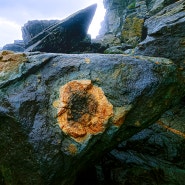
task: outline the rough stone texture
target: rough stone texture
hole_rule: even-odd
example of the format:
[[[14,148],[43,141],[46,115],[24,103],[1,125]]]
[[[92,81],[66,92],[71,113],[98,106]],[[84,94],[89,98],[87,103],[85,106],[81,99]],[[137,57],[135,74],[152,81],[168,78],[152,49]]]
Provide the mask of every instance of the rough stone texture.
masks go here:
[[[115,36],[120,33],[122,25],[123,20],[125,15],[126,15],[126,7],[128,6],[129,0],[121,1],[123,0],[104,0],[104,6],[106,10],[106,14],[104,20],[103,24],[102,22],[102,27],[100,31],[100,35],[104,35],[110,33],[114,34]]]
[[[133,17],[127,17],[124,24],[122,32],[122,38],[123,42],[130,44],[134,47],[140,42],[141,42],[143,35],[143,30],[144,20],[143,18]]]
[[[90,24],[94,15],[96,8],[97,4],[95,4],[86,8],[75,13],[67,18],[52,26],[43,30],[43,31],[38,34],[31,39],[26,46],[26,51],[32,51],[30,52],[37,51],[47,52],[60,53],[70,53],[84,51],[86,47],[88,47],[91,43],[90,44],[90,39],[88,39],[87,31]]]
[[[32,40],[31,39],[44,30],[44,29],[49,28],[49,27],[54,25],[60,22],[59,20],[32,20],[34,21],[29,21],[26,23],[24,25],[21,30],[22,30],[22,36],[25,44],[27,47],[28,43]]]
[[[103,38],[108,34],[111,34],[115,36],[120,39],[123,38],[122,42],[126,42],[126,44],[128,40],[134,40],[131,42],[134,42],[134,46],[140,42],[145,34],[145,30],[143,30],[144,32],[140,31],[139,32],[139,37],[140,38],[136,38],[136,35],[131,36],[135,30],[134,26],[142,20],[142,22],[139,27],[141,26],[141,30],[145,28],[143,26],[142,28],[143,21],[161,10],[168,5],[176,2],[176,0],[123,0],[125,1],[119,0],[104,0],[104,6],[106,10],[105,18],[102,24],[102,27],[100,31],[100,37]],[[126,40],[124,39],[123,32],[125,33],[125,30],[128,30],[128,20],[130,19],[138,19],[139,21],[134,23],[134,21],[129,23],[129,27],[130,31],[126,34]],[[110,42],[110,44],[115,45],[114,42]],[[131,32],[129,38],[128,36],[129,32]],[[137,28],[137,33],[138,33],[138,29]]]
[[[10,44],[5,44],[7,45],[3,46],[2,50],[8,50],[16,52],[23,52],[25,50],[25,46],[23,41],[21,40],[15,40],[14,43]]]
[[[168,6],[161,11],[157,14],[151,17],[145,21],[145,25],[147,29],[147,36],[145,40],[143,42],[139,43],[138,48],[136,48],[136,50],[135,54],[139,54],[151,56],[165,57],[173,60],[177,64],[181,67],[184,67],[185,45],[185,31],[184,33],[185,25],[185,2],[182,0]]]
[[[103,156],[101,160],[96,165],[96,174],[92,177],[97,180],[93,185],[100,184],[118,184],[125,185],[129,184],[136,185],[144,185],[148,184],[155,185],[168,185],[170,184],[177,185],[175,184],[184,185],[185,171],[185,158],[184,154],[185,150],[185,121],[185,105],[183,100],[180,104],[165,112],[157,122],[151,126],[143,130],[127,140],[118,145],[115,149]],[[90,171],[86,171],[87,175]],[[88,183],[84,183],[84,185],[88,185]]]
[[[23,60],[14,61],[10,64],[17,64],[10,70],[6,68],[1,69],[0,84],[0,127],[1,132],[0,137],[0,174],[1,180],[4,184],[23,185],[38,185],[42,184],[55,185],[68,185],[74,182],[76,174],[99,158],[105,151],[109,150],[120,142],[131,137],[134,134],[158,120],[161,114],[172,105],[178,102],[184,93],[184,88],[181,73],[171,61],[163,58],[156,58],[136,56],[85,54],[81,55],[27,53]],[[97,122],[101,124],[103,129],[93,130],[93,134],[86,134],[87,137],[80,139],[85,134],[79,134],[75,135],[68,131],[75,126],[74,120],[81,123],[77,125],[83,125],[81,122],[83,118],[87,124],[91,122],[98,124],[93,119],[89,113],[97,115]],[[59,123],[65,116],[65,121],[69,130]],[[4,63],[6,56],[2,54],[1,63]],[[101,110],[106,116],[102,118],[99,114]]]
[[[153,1],[149,0],[148,1],[149,5],[148,7],[150,15],[153,15],[157,13],[167,6],[171,4],[176,2],[178,0],[151,0]]]

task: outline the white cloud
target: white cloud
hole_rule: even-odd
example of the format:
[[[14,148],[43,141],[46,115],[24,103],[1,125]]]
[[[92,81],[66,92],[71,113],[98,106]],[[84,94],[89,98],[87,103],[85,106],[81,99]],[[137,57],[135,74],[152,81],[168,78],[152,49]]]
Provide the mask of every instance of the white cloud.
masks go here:
[[[77,0],[79,1],[73,0],[64,0],[66,1],[60,0],[10,0],[6,0],[1,2],[0,11],[0,47],[8,43],[13,43],[14,40],[22,39],[21,27],[29,20],[44,20],[59,19],[61,20],[73,13],[92,4],[97,3],[98,5],[96,13],[93,20],[92,24],[89,29],[89,33],[91,34],[93,38],[98,34],[100,27],[100,22],[102,22],[104,15],[103,0]]]
[[[6,44],[8,43],[12,43],[15,40],[22,39],[22,35],[21,30],[19,25],[14,22],[10,21],[9,21],[5,19],[0,18],[0,29],[1,27],[0,32],[0,47],[1,47]]]

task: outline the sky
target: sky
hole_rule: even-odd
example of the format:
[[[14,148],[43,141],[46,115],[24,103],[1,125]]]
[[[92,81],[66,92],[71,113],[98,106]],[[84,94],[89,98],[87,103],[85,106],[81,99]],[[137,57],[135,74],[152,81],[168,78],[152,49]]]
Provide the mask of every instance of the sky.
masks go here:
[[[94,39],[98,33],[101,26],[101,22],[102,22],[104,18],[105,10],[103,6],[103,0],[0,0],[0,48],[6,44],[12,43],[16,40],[22,40],[22,35],[21,28],[24,24],[30,20],[49,20],[56,19],[61,20],[74,13],[92,4],[97,3],[98,6],[95,15],[91,24],[88,32]]]

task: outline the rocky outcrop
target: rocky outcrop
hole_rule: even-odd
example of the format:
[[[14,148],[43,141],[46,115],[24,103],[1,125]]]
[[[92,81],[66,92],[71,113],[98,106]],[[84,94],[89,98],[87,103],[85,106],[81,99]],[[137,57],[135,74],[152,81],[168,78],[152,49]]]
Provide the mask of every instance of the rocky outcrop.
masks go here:
[[[181,81],[181,72],[169,59],[137,56],[87,54],[80,55],[27,53],[28,54],[15,54],[7,52],[2,52],[0,56],[0,128],[1,132],[0,137],[0,175],[5,184],[33,184],[37,185],[44,184],[55,184],[68,185],[73,183],[78,172],[98,159],[105,151],[109,150],[120,142],[129,138],[133,135],[156,121],[163,112],[175,103],[177,103],[184,93],[184,87]]]
[[[94,15],[96,8],[96,4],[88,7],[72,15],[56,24],[45,29],[37,34],[30,40],[28,42],[26,45],[26,51],[40,51],[44,52],[65,53],[71,53],[75,52],[77,52],[76,53],[87,50],[84,48],[89,47],[91,43],[89,37],[88,39],[87,31],[90,24]]]
[[[109,153],[105,154],[99,161],[94,168],[92,168],[83,172],[83,175],[87,174],[91,171],[92,175],[91,178],[96,180],[95,184],[121,184],[125,185],[129,184],[136,185],[141,185],[150,184],[154,185],[161,184],[159,185],[179,184],[183,185],[185,176],[185,159],[184,155],[185,149],[185,126],[184,122],[185,118],[185,109],[184,98],[179,105],[175,106],[169,110],[165,112],[157,122],[149,127],[136,134],[129,139],[121,143],[113,150]],[[78,179],[79,183],[81,181],[84,185],[88,185],[90,178],[86,181],[79,177]],[[93,171],[95,172],[93,176]]]
[[[22,28],[22,35],[25,45],[27,46],[31,40],[33,38],[38,34],[43,31],[43,30],[52,26],[60,22],[59,20],[32,20],[34,21],[29,21],[25,24],[24,25]]]
[[[10,44],[5,44],[7,45],[3,46],[2,50],[8,50],[16,52],[23,52],[25,50],[25,46],[23,41],[21,40],[15,40],[14,43]]]
[[[100,37],[102,41],[108,34],[109,36],[118,38],[123,42],[128,44],[132,44],[134,48],[139,42],[140,42],[145,39],[146,35],[146,31],[144,25],[144,21],[153,15],[157,13],[168,5],[177,2],[174,0],[124,0],[126,1],[118,0],[105,0],[104,3],[106,10],[105,18],[102,24],[102,27],[100,31]],[[109,42],[110,46],[114,45],[118,45],[119,44],[111,40]]]
[[[135,54],[139,54],[151,56],[156,56],[165,57],[173,60],[177,64],[181,67],[184,67],[185,45],[185,31],[184,33],[185,25],[185,2],[181,0],[173,4],[168,6],[158,13],[145,21],[145,26],[147,30],[147,36],[145,40],[143,42],[139,43],[138,48],[136,48]]]

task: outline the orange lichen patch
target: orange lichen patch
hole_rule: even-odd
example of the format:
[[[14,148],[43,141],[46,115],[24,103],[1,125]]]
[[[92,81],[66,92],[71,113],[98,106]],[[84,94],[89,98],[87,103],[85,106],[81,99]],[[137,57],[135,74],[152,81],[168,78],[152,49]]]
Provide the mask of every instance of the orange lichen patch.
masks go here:
[[[169,131],[184,138],[185,138],[185,133],[184,133],[180,131],[170,127],[164,124],[162,121],[158,120],[156,123],[158,124]]]
[[[23,53],[16,53],[9,51],[4,51],[0,52],[0,72],[5,72],[12,71],[18,68],[19,64],[23,63],[23,62],[27,61],[26,55]]]
[[[184,69],[185,68],[181,67],[177,69],[180,71],[183,71]]]
[[[89,134],[96,134],[105,131],[105,126],[108,120],[113,114],[113,107],[108,101],[103,92],[101,88],[92,85],[91,80],[75,80],[70,82],[69,82],[60,88],[60,100],[53,102],[54,107],[58,109],[58,123],[60,127],[64,132],[77,140],[81,141],[81,138]]]
[[[76,154],[78,150],[76,146],[77,145],[71,144],[68,146],[68,151],[72,154]]]
[[[159,64],[158,60],[157,62],[156,60],[155,64]]]

